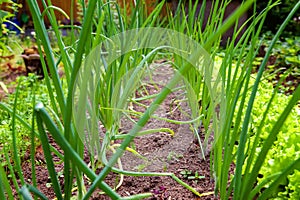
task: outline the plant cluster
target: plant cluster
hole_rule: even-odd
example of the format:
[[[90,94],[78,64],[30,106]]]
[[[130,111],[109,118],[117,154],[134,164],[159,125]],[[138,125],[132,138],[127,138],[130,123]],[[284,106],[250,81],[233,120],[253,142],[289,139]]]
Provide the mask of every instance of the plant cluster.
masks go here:
[[[275,174],[283,171],[287,163],[291,163],[300,157],[299,152],[300,152],[299,141],[299,133],[300,135],[299,127],[300,121],[299,117],[300,111],[299,107],[295,107],[283,125],[280,131],[274,144],[268,153],[265,160],[260,172],[260,176],[258,179],[258,184],[263,182],[267,180]],[[276,198],[289,199],[296,199],[300,198],[300,188],[298,187],[300,184],[299,169],[295,169],[294,171],[290,172],[286,179],[283,179],[278,186],[272,193],[272,196]],[[282,94],[278,94],[274,99],[274,101],[270,108],[270,113],[265,122],[265,126],[262,130],[263,135],[260,135],[260,142],[266,139],[268,135],[266,134],[270,131],[272,124],[274,124],[278,118],[279,114],[283,111],[284,106],[286,106],[289,99],[290,98]],[[260,97],[263,99],[258,98],[255,104],[253,112],[253,121],[252,125],[254,134],[257,130],[255,127],[258,127],[259,122],[262,118],[262,113],[261,112],[265,107],[263,103],[265,97],[264,93],[270,93],[272,90],[272,84],[265,84],[265,89],[261,90]],[[261,146],[257,146],[257,151],[260,151]]]
[[[17,115],[19,119],[22,119],[22,123],[17,125],[15,128],[16,133],[16,142],[19,149],[18,152],[22,160],[28,149],[31,145],[30,134],[30,129],[33,113],[34,106],[33,103],[34,97],[36,101],[42,102],[46,105],[49,105],[49,97],[47,92],[47,88],[43,82],[37,82],[37,77],[33,74],[31,74],[27,77],[21,76],[17,78],[15,82],[11,82],[8,86],[17,85],[19,91],[17,96],[13,95],[9,95],[5,100],[5,104],[1,104],[0,117],[1,124],[0,129],[0,139],[1,147],[0,154],[5,155],[6,151],[10,152],[11,151],[10,147],[13,139],[13,135],[11,134],[12,124],[12,110],[4,105],[14,105],[16,97],[19,101],[16,104],[15,108],[17,111],[16,115]],[[3,166],[7,166],[6,159],[3,157],[1,157],[1,162]]]
[[[299,153],[300,151],[298,143],[300,118],[299,120],[300,108],[296,106],[283,124],[276,138],[276,140],[270,149],[259,172],[257,180],[257,185],[262,184],[261,188],[269,188],[268,181],[285,170],[287,163],[291,163],[300,157]],[[251,117],[250,134],[248,135],[249,143],[249,147],[255,145],[256,149],[255,156],[257,156],[262,149],[263,144],[267,140],[271,130],[286,106],[291,97],[281,93],[277,93],[272,83],[265,80],[259,86],[257,97],[255,101]],[[270,193],[270,198],[291,199],[299,199],[299,189],[298,185],[300,184],[298,176],[299,174],[298,168],[293,171],[291,171],[287,177],[281,180],[277,187]],[[276,94],[273,98],[271,105],[267,104],[270,98],[274,93]],[[263,127],[261,127],[261,121],[265,121]],[[267,115],[263,113],[269,108]],[[262,133],[256,138],[258,132]],[[252,79],[250,85],[254,83]],[[248,173],[245,170],[244,173]],[[249,99],[250,93],[248,97]]]

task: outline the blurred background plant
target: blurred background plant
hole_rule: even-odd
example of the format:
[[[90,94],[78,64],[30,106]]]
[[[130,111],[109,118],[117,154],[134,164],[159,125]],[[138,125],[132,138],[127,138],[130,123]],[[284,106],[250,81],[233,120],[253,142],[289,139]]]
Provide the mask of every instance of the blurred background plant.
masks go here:
[[[263,32],[272,31],[270,32],[275,33],[278,29],[280,25],[293,7],[295,6],[298,1],[299,0],[281,0],[279,4],[272,9],[268,14],[266,20],[269,23],[265,23],[263,28]],[[293,16],[290,21],[282,35],[282,37],[295,36],[300,36],[300,10],[298,10]],[[257,1],[257,7],[258,11],[260,11],[264,9],[268,4],[268,0],[259,0],[261,1]]]
[[[3,56],[8,50],[11,54],[13,51],[8,44],[9,39],[8,35],[10,34],[14,34],[22,32],[22,30],[20,26],[19,28],[19,24],[15,23],[16,14],[21,6],[22,5],[18,4],[11,0],[1,0],[0,3],[0,8],[1,6],[0,13],[0,55]]]

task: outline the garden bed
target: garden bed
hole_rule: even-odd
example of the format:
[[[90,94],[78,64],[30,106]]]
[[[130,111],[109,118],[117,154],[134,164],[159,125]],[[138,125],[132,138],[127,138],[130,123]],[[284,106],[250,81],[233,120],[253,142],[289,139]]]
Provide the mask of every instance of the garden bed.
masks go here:
[[[178,177],[203,195],[202,199],[214,199],[214,180],[211,175],[209,154],[211,149],[209,144],[205,150],[205,160],[202,155],[200,146],[188,124],[181,125],[163,121],[152,118],[144,128],[149,129],[166,128],[174,131],[174,135],[166,132],[158,132],[147,135],[136,137],[132,145],[134,148],[142,157],[126,152],[121,159],[123,169],[132,171],[163,172],[173,173]],[[153,197],[147,199],[200,199],[190,191],[179,184],[169,176],[144,176],[140,177],[134,176],[125,176],[120,187],[117,190],[120,195],[124,197],[130,195],[148,192],[153,193]],[[178,97],[182,91],[179,90],[170,94],[157,111],[155,115],[173,120],[188,120],[183,111],[188,112],[189,109],[185,101],[179,101]],[[52,190],[45,159],[42,150],[41,146],[38,146],[35,158],[38,164],[36,166],[38,187],[48,198],[52,199],[56,196]],[[162,89],[163,85],[159,84],[164,80],[169,80],[172,69],[171,66],[162,66],[157,73],[153,72],[153,80],[143,85],[136,93],[136,98],[156,94]],[[30,180],[31,176],[30,157],[28,152],[23,162],[22,168],[26,179]],[[63,179],[63,163],[59,162],[59,158],[53,154],[56,163],[55,168],[60,180],[61,187],[64,188]],[[111,172],[105,181],[113,188],[120,182],[120,175]],[[141,100],[138,105],[133,103],[132,108],[134,111],[143,113],[146,108],[140,105],[150,105],[153,99]],[[125,135],[132,127],[133,123],[124,118],[119,131]],[[93,199],[110,199],[108,196],[102,195],[100,189],[93,193]],[[90,165],[90,154],[85,149],[85,162]],[[60,149],[49,135],[51,145],[58,149]],[[198,132],[203,135],[204,129],[202,129]],[[97,174],[101,171],[101,167],[96,170]],[[133,120],[138,120],[138,117],[132,116]],[[113,143],[117,144],[122,141],[117,140]],[[88,185],[87,177],[84,182]],[[204,136],[201,136],[203,142]],[[73,192],[76,193],[76,187]],[[209,141],[211,143],[212,137]]]
[[[206,148],[206,160],[202,157],[200,145],[190,129],[188,125],[182,125],[166,122],[162,123],[161,121],[152,118],[144,129],[159,128],[169,128],[175,132],[174,136],[165,132],[158,132],[135,138],[133,148],[144,157],[143,159],[126,151],[122,159],[123,169],[136,171],[159,172],[168,172],[173,173],[178,177],[203,195],[202,199],[215,199],[214,192],[214,179],[212,176],[209,156],[211,152],[210,146]],[[185,188],[168,176],[157,176],[141,177],[125,176],[120,187],[117,190],[121,196],[125,196],[142,193],[149,192],[153,193],[153,197],[147,199],[200,199],[190,191]],[[50,199],[54,199],[55,195],[50,180],[43,152],[41,146],[37,146],[35,154],[38,189]],[[173,120],[188,120],[182,111],[188,112],[188,106],[177,100],[180,95],[179,91],[170,94],[158,110],[157,115]],[[136,93],[136,98],[141,98],[147,95],[157,94],[163,86],[162,84],[153,84],[153,82],[159,83],[163,80],[168,80],[171,76],[170,71],[172,71],[170,66],[163,66],[160,70],[161,73],[154,73],[152,83],[146,82]],[[31,173],[30,154],[28,150],[22,161],[22,169],[26,180],[31,180]],[[64,166],[58,157],[53,154],[56,171],[60,180],[61,187],[64,188],[63,177],[63,172]],[[119,175],[111,172],[105,180],[111,187],[115,187],[119,183],[120,179]],[[139,101],[139,104],[131,104],[133,110],[139,112],[143,113],[146,107],[140,106],[141,104],[149,105],[153,101],[150,99]],[[133,124],[124,118],[119,131],[125,134],[131,129]],[[13,82],[19,74],[11,72],[7,74],[5,83]],[[108,199],[110,198],[102,194],[100,190],[96,190],[93,195],[93,199]],[[60,149],[50,135],[49,136],[51,145],[56,148]],[[85,161],[88,165],[90,160],[88,151],[85,151]],[[88,189],[89,181],[85,177],[85,182]],[[275,61],[270,60],[269,66],[275,64]],[[75,196],[77,191],[75,186],[73,191]],[[199,134],[203,133],[205,129],[200,129]],[[101,170],[101,166],[96,171],[98,174]],[[138,120],[138,117],[132,116],[133,119]],[[115,140],[116,144],[120,143],[120,140]],[[201,135],[202,142],[205,136]],[[13,91],[12,86],[8,90]],[[233,166],[230,172],[233,173]],[[213,138],[209,138],[211,143]]]

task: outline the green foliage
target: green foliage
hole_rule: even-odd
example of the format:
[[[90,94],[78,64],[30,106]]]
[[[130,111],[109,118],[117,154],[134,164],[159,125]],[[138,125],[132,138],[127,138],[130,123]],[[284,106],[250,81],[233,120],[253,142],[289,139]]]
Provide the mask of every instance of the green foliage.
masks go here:
[[[251,74],[255,58],[258,51],[255,47],[259,42],[257,38],[253,37],[249,49],[246,53],[243,48],[239,51],[241,55],[247,54],[245,58],[239,56],[236,65],[236,70],[232,65],[233,61],[231,55],[235,55],[226,52],[223,61],[224,69],[222,73],[226,80],[224,84],[226,85],[226,98],[224,97],[227,107],[222,111],[222,103],[221,106],[221,115],[225,120],[223,129],[221,131],[219,137],[215,138],[216,143],[215,147],[219,152],[215,156],[215,160],[214,165],[217,165],[216,174],[221,179],[217,179],[217,186],[220,191],[221,199],[227,199],[233,194],[233,199],[253,199],[257,195],[259,199],[267,199],[277,188],[279,183],[287,176],[290,171],[295,169],[300,159],[294,160],[286,166],[280,173],[273,177],[269,177],[268,182],[264,182],[264,184],[270,184],[267,189],[258,194],[263,184],[257,186],[257,177],[259,177],[260,170],[265,160],[267,155],[281,130],[283,125],[295,106],[298,102],[300,97],[300,86],[295,90],[285,106],[276,119],[270,126],[267,133],[261,130],[267,126],[265,122],[272,113],[269,108],[273,103],[276,92],[271,95],[265,103],[267,107],[262,113],[262,121],[261,119],[255,132],[251,124],[253,111],[256,101],[260,96],[259,88],[262,82],[265,69],[273,48],[280,35],[289,21],[300,6],[299,1],[289,14],[278,30],[265,54],[257,73],[254,75]],[[232,181],[227,179],[230,172],[230,165],[235,162],[235,170]],[[253,143],[249,147],[250,141],[250,136],[254,137]],[[261,134],[265,136],[264,140],[260,141]],[[255,34],[260,34],[258,29]],[[226,184],[230,181],[230,187]],[[254,84],[252,78],[255,77]],[[262,28],[261,23],[258,27]],[[260,151],[256,150],[260,147]],[[227,62],[231,64],[224,64]],[[237,150],[235,147],[237,143]]]
[[[0,6],[2,4],[6,4],[6,9],[8,10],[0,10],[0,53],[2,53],[8,49],[7,47],[8,33],[11,31],[7,28],[6,24],[10,24],[13,26],[14,26],[21,31],[23,30],[16,24],[9,20],[13,17],[15,16],[15,12],[18,10],[19,6],[20,5],[11,0],[1,0],[0,2]]]
[[[272,51],[272,54],[268,62],[268,65],[266,69],[266,73],[263,76],[271,82],[276,86],[280,78],[286,77],[279,89],[282,93],[291,94],[295,89],[299,83],[300,71],[300,37],[294,36],[288,36],[290,37],[283,38],[279,41],[277,41]],[[274,35],[269,32],[266,32],[263,37],[264,39],[261,47],[262,53],[267,49],[268,49],[272,38]],[[262,59],[261,57],[257,57],[255,62],[258,62],[254,65],[259,65]]]
[[[19,83],[20,87],[18,98],[20,100],[16,107],[17,113],[23,120],[29,124],[31,123],[31,119],[33,114],[32,100],[35,95],[35,98],[42,102],[46,105],[49,105],[49,96],[47,92],[47,88],[43,82],[37,82],[37,77],[31,74],[27,77],[23,77],[21,76],[17,78],[16,82],[11,82],[10,87],[14,86]],[[12,141],[12,133],[11,135],[12,127],[12,115],[10,112],[0,109],[0,124],[1,122],[0,131],[0,142],[1,146],[0,150],[0,154],[4,156],[4,147],[10,149]],[[30,139],[30,130],[17,122],[16,130],[17,136],[17,145],[19,148],[21,159],[25,154],[31,144]],[[11,94],[6,98],[2,104],[7,105],[12,105],[14,101],[15,94]],[[35,84],[37,89],[35,94],[32,93],[32,89]],[[6,163],[5,159],[1,156],[1,162]]]
[[[265,23],[264,27],[264,31],[269,31],[276,32],[280,25],[288,14],[296,4],[299,0],[279,0],[280,4],[279,4],[272,9],[269,13],[266,19],[268,23]],[[299,37],[300,30],[299,19],[295,20],[294,18],[298,18],[300,15],[300,10],[298,10],[290,21],[285,31],[285,34],[292,35],[297,34]],[[268,2],[267,0],[262,0],[264,1],[258,1],[257,4],[258,10],[260,11],[264,9],[267,6]]]
[[[298,169],[299,170],[294,170],[294,172],[287,177],[288,179],[288,186],[285,187],[285,191],[281,193],[281,192],[277,195],[280,197],[282,197],[286,199],[299,199],[300,197],[300,182],[299,184],[300,176],[300,170]]]
[[[281,40],[277,41],[272,51],[272,54],[277,58],[276,63],[277,66],[280,66],[285,67],[291,65],[292,65],[297,68],[299,68],[300,66],[300,37],[298,36],[292,36],[288,37],[281,37]],[[270,46],[271,39],[274,35],[269,32],[268,32],[264,35],[265,39],[262,45],[264,45],[266,50]]]
[[[284,170],[287,166],[300,157],[300,133],[299,129],[300,125],[300,108],[296,105],[282,126],[276,140],[269,151],[259,173],[258,184],[263,182],[271,176]],[[260,124],[263,119],[263,114],[267,108],[267,104],[274,91],[272,83],[265,81],[261,83],[258,91],[258,95],[255,101],[252,114],[251,127],[251,131],[254,135],[249,137],[251,142],[255,142],[255,135],[258,131]],[[256,148],[257,154],[260,152],[264,141],[268,138],[269,133],[283,111],[291,97],[279,93],[274,98],[272,105],[270,106],[268,114],[259,136],[259,143]],[[296,170],[287,177],[286,181],[282,182],[274,192],[274,197],[279,197],[285,199],[299,199],[300,196],[296,196],[300,193],[299,187],[300,183],[299,171]]]
[[[248,137],[250,142],[249,146],[251,150],[253,144],[256,144],[256,149],[255,158],[259,154],[265,141],[267,140],[274,125],[278,120],[281,113],[283,113],[291,97],[284,94],[287,90],[291,95],[295,90],[295,86],[286,85],[284,77],[289,77],[293,76],[296,80],[299,75],[298,63],[288,63],[284,60],[288,55],[298,57],[294,54],[299,48],[297,45],[298,41],[291,38],[286,38],[286,42],[277,41],[272,52],[273,58],[277,58],[275,63],[269,63],[258,88],[256,99],[253,105],[253,109],[251,115],[251,119]],[[268,153],[257,178],[257,183],[265,187],[269,187],[269,184],[264,185],[279,174],[284,171],[285,168],[299,158],[299,142],[300,110],[299,106],[295,106],[282,126],[278,134],[274,143]],[[273,190],[272,195],[274,199],[299,199],[299,176],[298,170],[295,169]],[[268,49],[271,42],[270,42],[268,35],[263,42],[264,49]],[[250,79],[249,87],[253,87],[254,80]],[[257,64],[261,64],[261,60],[256,59]],[[247,96],[246,101],[249,101],[250,93]],[[235,119],[238,115],[238,109],[235,113]],[[245,166],[243,169],[243,173],[247,173]],[[273,99],[271,104],[269,105],[270,99]],[[287,43],[291,46],[287,48]],[[280,68],[279,72],[275,70]],[[263,120],[263,126],[260,125]],[[245,112],[246,108],[242,110]],[[255,137],[259,134],[258,138]]]
[[[17,11],[17,8],[15,3],[11,0],[2,0],[0,1],[0,5],[5,3],[8,10],[12,10],[10,11],[12,12],[4,10],[0,10],[0,36],[4,36],[2,35],[8,33],[8,30],[5,25],[4,22],[8,22],[10,18],[15,16],[14,13],[14,11]]]

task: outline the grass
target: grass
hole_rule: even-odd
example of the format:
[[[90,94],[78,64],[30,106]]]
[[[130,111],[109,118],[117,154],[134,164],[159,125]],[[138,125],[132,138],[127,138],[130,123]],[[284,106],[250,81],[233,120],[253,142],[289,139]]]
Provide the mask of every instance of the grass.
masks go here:
[[[35,2],[28,1],[34,22],[38,45],[42,45],[47,58],[42,62],[44,70],[49,65],[51,78],[45,72],[45,81],[48,105],[36,102],[39,98],[35,92],[38,88],[32,90],[30,106],[36,108],[30,112],[30,122],[26,121],[25,114],[17,113],[17,103],[23,98],[19,96],[21,84],[17,89],[14,100],[10,106],[0,102],[0,107],[12,116],[13,157],[15,169],[8,163],[11,174],[16,170],[22,184],[17,184],[16,177],[12,177],[15,187],[24,199],[32,199],[32,195],[46,198],[37,189],[37,184],[34,175],[31,186],[26,182],[22,173],[17,142],[17,125],[24,126],[31,134],[31,154],[34,155],[34,141],[38,138],[42,145],[52,185],[57,199],[71,199],[74,185],[73,179],[75,176],[78,189],[77,199],[88,199],[97,187],[113,199],[121,199],[117,192],[103,181],[111,171],[130,176],[169,176],[195,194],[201,196],[197,191],[171,173],[158,173],[125,171],[114,166],[132,141],[141,131],[158,107],[175,88],[178,82],[184,80],[188,102],[191,108],[191,124],[195,131],[202,123],[206,129],[205,137],[214,134],[212,158],[216,185],[215,195],[219,193],[222,200],[231,196],[235,199],[250,199],[256,195],[261,199],[265,199],[273,193],[282,179],[297,167],[299,159],[292,162],[285,168],[269,177],[269,185],[266,190],[259,190],[264,187],[265,181],[255,187],[258,175],[268,153],[288,116],[299,101],[300,93],[299,85],[295,90],[288,103],[273,123],[263,143],[258,143],[267,115],[272,113],[269,107],[262,113],[263,118],[253,140],[250,127],[254,104],[266,63],[276,41],[293,15],[299,7],[300,3],[296,5],[278,31],[268,49],[257,74],[253,86],[251,83],[253,63],[258,52],[259,34],[267,12],[274,5],[270,2],[266,10],[251,18],[246,32],[237,44],[232,41],[228,43],[224,51],[224,57],[220,63],[212,63],[216,57],[221,35],[251,6],[254,1],[249,0],[228,19],[222,25],[223,6],[220,10],[214,9],[211,21],[215,21],[217,25],[208,26],[203,32],[199,31],[199,24],[194,24],[179,10],[165,26],[170,29],[163,29],[159,16],[164,2],[160,3],[148,18],[143,15],[143,7],[136,7],[131,14],[131,19],[121,15],[120,9],[113,2],[105,3],[101,1],[89,1],[88,5],[83,5],[83,20],[78,39],[71,47],[65,44],[56,21],[50,0],[47,0],[48,8],[42,15]],[[142,115],[128,134],[120,137],[118,131],[120,116],[128,111],[128,101],[139,87],[143,76],[147,69],[148,64],[158,57],[170,57],[170,51],[174,58],[173,66],[176,71],[173,78],[165,86]],[[41,16],[47,14],[54,32],[61,55],[59,60],[63,65],[66,76],[67,91],[58,75],[53,52],[47,30],[43,22]],[[98,175],[83,161],[84,145],[87,130],[90,141],[101,141],[90,146],[97,154],[104,167]],[[64,163],[64,190],[62,190],[57,178],[51,153],[56,150],[47,142],[49,133],[64,152],[61,156]],[[0,166],[0,195],[13,199],[13,194],[2,166]],[[115,138],[123,139],[121,145],[116,148],[111,158],[106,161],[106,154]],[[131,196],[122,199],[139,199],[151,196],[151,192]],[[235,163],[235,170],[232,179],[227,179],[231,163]],[[99,136],[98,120],[106,129],[104,136]],[[92,183],[87,191],[83,179],[84,174]],[[273,95],[270,99],[266,99],[266,104],[271,105],[274,99]],[[235,62],[234,57],[239,50],[241,56]],[[189,12],[189,16],[196,16],[196,9]],[[220,106],[219,116],[215,113],[215,107]],[[35,171],[34,159],[32,155],[32,171]],[[192,106],[201,100],[201,107]],[[261,148],[260,153],[256,154],[257,147]],[[10,156],[6,150],[5,157]],[[94,72],[99,76],[91,76]],[[237,36],[238,29],[233,36]],[[236,140],[239,145],[235,147]],[[247,105],[246,112],[243,108]],[[202,42],[202,48],[198,42]]]

